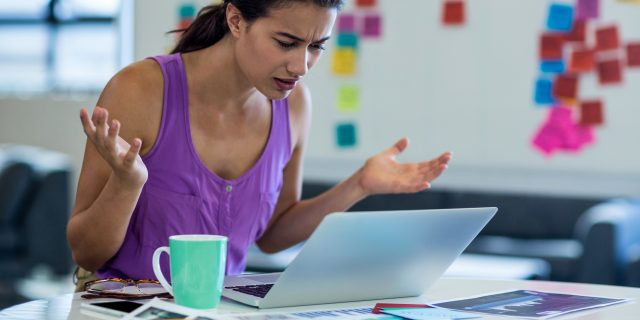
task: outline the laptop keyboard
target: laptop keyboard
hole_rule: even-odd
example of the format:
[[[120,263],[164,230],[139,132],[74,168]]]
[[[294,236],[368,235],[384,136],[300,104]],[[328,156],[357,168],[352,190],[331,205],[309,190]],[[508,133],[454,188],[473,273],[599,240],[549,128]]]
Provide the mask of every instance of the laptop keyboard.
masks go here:
[[[272,288],[273,284],[262,284],[258,285],[235,286],[233,286],[224,288],[229,289],[236,291],[254,296],[262,298],[264,298],[269,290]]]

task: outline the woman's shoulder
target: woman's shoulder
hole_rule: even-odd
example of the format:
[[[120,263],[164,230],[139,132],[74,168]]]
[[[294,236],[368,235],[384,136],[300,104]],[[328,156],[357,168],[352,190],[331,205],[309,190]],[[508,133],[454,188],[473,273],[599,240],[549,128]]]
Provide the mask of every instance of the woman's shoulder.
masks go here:
[[[123,137],[139,137],[143,139],[143,147],[145,140],[154,140],[161,121],[162,112],[164,80],[160,66],[154,60],[146,59],[134,63],[124,68],[114,75],[105,87],[99,98],[98,105],[109,110],[110,119],[118,119],[122,124],[122,131]]]

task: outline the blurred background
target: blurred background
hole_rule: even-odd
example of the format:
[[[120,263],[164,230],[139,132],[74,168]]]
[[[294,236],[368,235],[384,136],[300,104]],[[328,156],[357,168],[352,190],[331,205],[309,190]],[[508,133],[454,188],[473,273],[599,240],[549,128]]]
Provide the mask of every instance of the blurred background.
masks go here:
[[[384,149],[403,136],[411,138],[411,145],[400,161],[426,160],[448,149],[455,153],[450,169],[429,190],[418,194],[373,196],[356,205],[352,210],[412,209],[498,206],[498,214],[447,273],[452,276],[550,280],[640,286],[640,150],[634,143],[640,139],[640,67],[640,2],[631,0],[482,0],[346,0],[323,58],[305,79],[314,97],[313,122],[308,153],[305,157],[303,198],[322,193],[357,169],[367,157]],[[93,108],[104,85],[121,68],[137,60],[170,51],[177,37],[167,31],[189,25],[200,8],[213,2],[209,0],[20,0],[0,0],[0,308],[74,291],[71,274],[74,269],[64,232],[74,196],[86,140],[78,118],[79,108]],[[282,270],[297,253],[298,246],[279,254],[267,255],[251,248],[247,272]]]

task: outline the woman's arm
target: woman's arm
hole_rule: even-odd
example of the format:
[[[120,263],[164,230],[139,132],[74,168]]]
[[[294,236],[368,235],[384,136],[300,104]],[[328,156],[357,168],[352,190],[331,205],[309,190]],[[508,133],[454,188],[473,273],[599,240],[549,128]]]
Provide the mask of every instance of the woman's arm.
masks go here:
[[[364,165],[349,178],[322,194],[314,198],[300,201],[302,184],[302,161],[310,124],[311,106],[310,95],[307,89],[301,86],[290,95],[290,108],[292,133],[295,144],[292,156],[284,171],[283,187],[273,216],[265,233],[257,242],[262,251],[272,253],[285,249],[297,243],[307,239],[327,214],[346,210],[362,199],[370,195],[384,193],[405,193],[416,192],[429,188],[430,182],[436,178],[446,169],[452,153],[447,152],[432,160],[416,163],[399,164],[394,158],[408,146],[408,139],[402,139],[388,149],[368,159]]]
[[[107,84],[90,119],[86,109],[81,110],[80,117],[87,139],[83,163],[79,179],[75,204],[67,228],[67,236],[74,260],[79,266],[92,271],[100,267],[118,251],[124,239],[131,216],[147,177],[147,171],[139,155],[147,152],[153,144],[160,124],[162,101],[162,74],[154,62],[148,60],[126,67]]]

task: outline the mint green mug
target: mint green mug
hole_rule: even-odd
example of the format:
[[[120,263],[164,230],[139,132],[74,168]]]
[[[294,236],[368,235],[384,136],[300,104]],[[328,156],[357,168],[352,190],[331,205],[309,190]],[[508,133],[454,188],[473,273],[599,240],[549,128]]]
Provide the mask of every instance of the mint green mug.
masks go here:
[[[174,235],[169,238],[169,247],[160,247],[155,250],[152,260],[154,273],[164,288],[173,295],[176,303],[183,306],[200,309],[207,309],[216,308],[221,298],[225,272],[228,237],[216,235]],[[170,271],[172,286],[167,282],[161,271],[160,264],[160,257],[163,251],[170,255]]]

